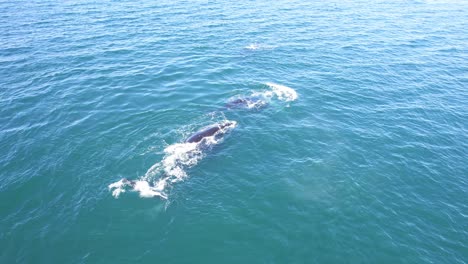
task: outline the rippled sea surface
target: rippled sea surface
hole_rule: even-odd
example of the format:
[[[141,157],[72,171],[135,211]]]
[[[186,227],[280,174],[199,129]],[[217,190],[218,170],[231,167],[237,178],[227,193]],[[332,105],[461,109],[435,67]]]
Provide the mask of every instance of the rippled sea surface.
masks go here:
[[[245,1],[49,1],[0,0],[0,263],[466,263],[468,258],[468,1]],[[187,150],[183,140],[204,126],[229,120],[238,123],[209,147]],[[110,186],[124,178],[146,183],[150,189],[163,181],[165,198],[157,196],[145,199],[144,192],[127,185],[116,199]],[[225,108],[227,102],[251,96],[266,100],[260,107]],[[290,88],[288,96],[276,93],[274,87]]]

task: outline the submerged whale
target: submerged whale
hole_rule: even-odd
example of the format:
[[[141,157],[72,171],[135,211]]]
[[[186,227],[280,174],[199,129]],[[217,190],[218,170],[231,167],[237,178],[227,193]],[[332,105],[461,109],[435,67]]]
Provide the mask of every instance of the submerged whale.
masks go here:
[[[226,122],[221,124],[217,124],[207,127],[206,128],[191,135],[185,142],[188,143],[197,143],[203,140],[204,138],[213,136],[217,134],[218,132],[222,132],[226,127],[230,127],[236,124],[235,123],[230,121]]]
[[[240,108],[249,108],[249,109],[253,108],[257,108],[265,106],[267,103],[259,97],[255,96],[251,96],[253,97],[244,97],[235,99],[230,101],[225,104],[225,107],[229,109]]]

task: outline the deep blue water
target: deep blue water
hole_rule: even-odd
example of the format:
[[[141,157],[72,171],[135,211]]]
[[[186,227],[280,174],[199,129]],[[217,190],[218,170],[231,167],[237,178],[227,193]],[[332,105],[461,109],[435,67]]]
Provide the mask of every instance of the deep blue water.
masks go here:
[[[0,0],[0,263],[468,263],[468,2],[464,1],[275,1],[24,1]],[[206,126],[232,121],[236,125],[204,146],[184,143],[187,137]],[[262,104],[226,109],[227,102],[252,96]],[[124,177],[143,185],[114,188]],[[125,191],[115,198],[115,190]]]

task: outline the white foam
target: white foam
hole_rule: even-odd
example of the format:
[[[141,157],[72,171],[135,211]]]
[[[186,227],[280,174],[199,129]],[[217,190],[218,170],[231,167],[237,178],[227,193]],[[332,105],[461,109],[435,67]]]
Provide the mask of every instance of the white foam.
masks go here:
[[[121,193],[125,192],[124,186],[125,187],[124,179],[122,179],[118,181],[113,183],[108,186],[109,190],[111,190],[115,188],[116,189],[112,191],[112,195],[116,198],[118,198],[119,197]]]
[[[260,108],[266,105],[267,103],[266,101],[262,100],[253,100],[251,101],[247,101],[247,105],[245,106],[249,109],[258,108]]]
[[[257,91],[252,92],[249,96],[240,96],[232,97],[228,102],[229,107],[235,108],[237,103],[242,106],[248,109],[252,109],[254,108],[258,109],[263,107],[269,104],[272,99],[277,99],[281,101],[289,102],[297,100],[298,96],[297,92],[292,88],[282,85],[270,82],[266,82],[265,85],[269,87],[269,90]]]
[[[278,97],[279,100],[286,101],[295,101],[298,97],[298,96],[297,92],[293,89],[289,87],[270,82],[264,83],[272,89],[272,91],[271,92]],[[267,96],[270,94],[266,94]]]
[[[114,189],[111,194],[117,199],[120,194],[125,192],[128,187],[133,187],[132,191],[138,192],[141,197],[153,197],[158,196],[166,200],[168,196],[165,190],[174,183],[181,181],[188,177],[186,169],[195,166],[204,156],[202,145],[209,147],[221,142],[223,139],[216,136],[223,134],[236,127],[237,123],[234,121],[224,121],[232,123],[218,131],[214,136],[204,138],[200,143],[178,143],[167,146],[164,150],[165,155],[163,159],[152,166],[148,170],[139,180],[132,182],[122,179],[108,186],[110,190]],[[222,125],[223,123],[217,124]]]
[[[197,143],[176,143],[165,148],[164,152],[166,154],[161,163],[163,169],[165,174],[176,179],[182,179],[187,176],[183,168],[193,166],[197,164],[199,159],[201,159],[202,155],[202,151],[198,147]],[[147,171],[147,175],[151,174],[151,170]]]
[[[134,187],[133,187],[135,191],[139,192],[140,197],[150,198],[152,197],[159,196],[162,198],[167,199],[167,195],[161,192],[155,187],[150,186],[149,182],[142,180],[138,180],[137,182],[136,180]]]

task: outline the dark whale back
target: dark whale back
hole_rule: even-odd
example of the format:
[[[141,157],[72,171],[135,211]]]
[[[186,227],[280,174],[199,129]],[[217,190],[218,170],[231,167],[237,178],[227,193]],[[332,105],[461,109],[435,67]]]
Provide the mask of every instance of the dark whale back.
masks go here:
[[[213,126],[207,128],[203,130],[197,132],[189,137],[186,141],[188,143],[197,143],[203,140],[203,138],[209,137],[214,135],[219,131],[224,128],[231,125],[233,123],[231,122],[226,122],[228,123],[221,124],[217,124]]]
[[[234,108],[243,107],[247,105],[248,105],[249,101],[246,99],[242,98],[238,98],[238,99],[233,100],[227,103],[226,103],[225,107],[228,108]]]

